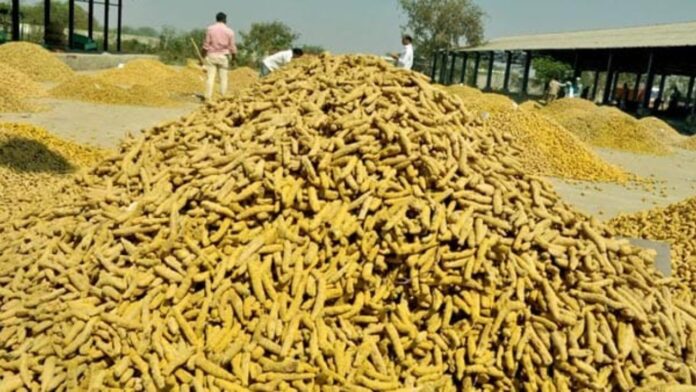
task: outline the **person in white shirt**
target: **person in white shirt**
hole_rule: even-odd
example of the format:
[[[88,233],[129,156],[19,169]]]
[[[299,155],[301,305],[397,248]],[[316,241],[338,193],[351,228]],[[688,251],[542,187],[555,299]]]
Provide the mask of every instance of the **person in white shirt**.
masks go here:
[[[278,52],[263,59],[261,66],[261,77],[266,76],[272,72],[275,71],[283,66],[288,64],[295,58],[299,58],[304,55],[303,50],[299,48],[295,48],[287,50]]]
[[[402,43],[404,46],[404,51],[400,54],[392,54],[391,56],[396,62],[397,67],[409,70],[413,69],[414,57],[414,51],[412,43],[413,40],[411,36],[407,35],[402,37]]]

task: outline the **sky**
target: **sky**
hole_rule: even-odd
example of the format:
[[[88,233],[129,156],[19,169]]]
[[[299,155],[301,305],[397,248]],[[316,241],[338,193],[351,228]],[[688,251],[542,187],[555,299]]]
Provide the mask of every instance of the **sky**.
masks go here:
[[[150,26],[158,28],[167,25],[185,29],[205,27],[219,10],[229,14],[230,25],[236,30],[247,30],[253,22],[280,20],[284,22],[301,34],[300,44],[320,45],[335,53],[357,52],[382,54],[399,50],[401,26],[406,22],[398,7],[398,0],[163,0],[124,0],[124,23],[133,26]],[[631,26],[660,23],[668,23],[696,19],[696,1],[691,0],[473,0],[486,12],[485,31],[487,39],[511,35]],[[97,16],[102,14],[101,7],[96,6]]]

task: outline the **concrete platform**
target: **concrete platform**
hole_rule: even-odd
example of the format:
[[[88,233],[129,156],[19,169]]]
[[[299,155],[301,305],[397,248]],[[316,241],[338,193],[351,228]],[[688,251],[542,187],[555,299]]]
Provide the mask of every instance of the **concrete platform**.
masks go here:
[[[158,60],[160,57],[153,55],[133,55],[113,54],[105,53],[101,54],[97,53],[57,53],[56,56],[62,61],[76,71],[91,71],[107,69],[116,67],[121,64],[137,59],[147,59]]]

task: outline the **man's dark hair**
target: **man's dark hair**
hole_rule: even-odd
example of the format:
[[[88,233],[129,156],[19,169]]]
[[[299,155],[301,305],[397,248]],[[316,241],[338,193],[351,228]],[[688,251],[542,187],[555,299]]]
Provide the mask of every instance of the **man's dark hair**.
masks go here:
[[[294,48],[292,49],[293,55],[293,57],[301,57],[304,55],[304,51],[300,48]]]
[[[216,16],[216,21],[219,22],[226,23],[227,19],[227,15],[225,13],[221,12],[219,12]]]
[[[404,35],[403,38],[405,40],[409,43],[412,43],[413,42],[413,38],[409,35]]]

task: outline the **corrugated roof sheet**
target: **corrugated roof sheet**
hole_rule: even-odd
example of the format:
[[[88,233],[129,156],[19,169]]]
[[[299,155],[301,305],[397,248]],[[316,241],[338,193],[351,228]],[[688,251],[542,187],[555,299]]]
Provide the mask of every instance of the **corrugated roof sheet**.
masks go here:
[[[598,30],[505,37],[490,40],[488,43],[475,47],[461,48],[465,51],[492,51],[515,50],[550,50],[579,49],[673,47],[696,46],[696,22],[679,23],[623,28]]]

